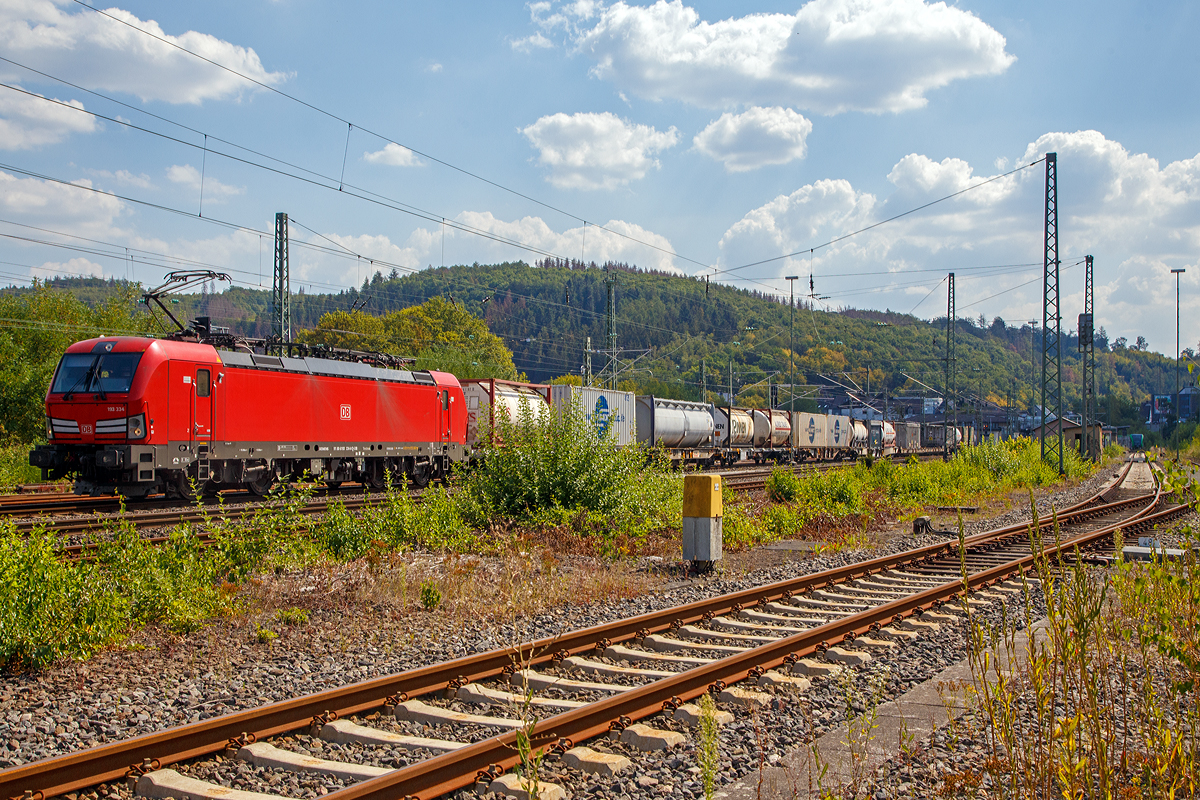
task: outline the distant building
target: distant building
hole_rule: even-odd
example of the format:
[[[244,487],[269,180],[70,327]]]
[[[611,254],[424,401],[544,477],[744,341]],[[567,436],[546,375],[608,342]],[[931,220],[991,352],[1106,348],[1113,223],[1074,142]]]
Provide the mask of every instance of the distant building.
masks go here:
[[[1196,420],[1200,419],[1200,388],[1194,386],[1181,389],[1179,396],[1179,412],[1181,420]]]
[[[1062,423],[1063,437],[1063,445],[1065,449],[1079,450],[1083,431],[1082,426],[1078,423],[1064,419]],[[1094,423],[1088,426],[1093,437],[1100,437],[1101,448],[1105,447],[1115,440],[1115,430],[1100,423]],[[1052,420],[1044,426],[1046,438],[1057,437],[1058,423]],[[1032,430],[1029,434],[1032,438],[1040,440],[1043,428],[1039,427]]]

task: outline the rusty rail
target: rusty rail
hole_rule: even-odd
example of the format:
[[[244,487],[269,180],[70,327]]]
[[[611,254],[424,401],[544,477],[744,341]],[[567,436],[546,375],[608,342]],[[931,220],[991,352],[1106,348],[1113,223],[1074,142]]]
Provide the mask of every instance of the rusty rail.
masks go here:
[[[532,666],[593,650],[599,644],[624,641],[693,621],[905,565],[917,564],[956,550],[957,541],[934,544],[833,569],[527,643],[516,649],[494,650],[126,740],[0,771],[0,798],[51,797],[133,775],[147,758],[165,765],[221,751],[245,732],[261,738],[303,729],[328,711],[343,715],[367,712],[408,697],[439,691],[456,679],[478,680],[495,676],[516,663]],[[605,731],[612,719],[643,717],[661,710],[660,696],[696,697],[717,681],[739,680],[754,666],[777,666],[787,658],[814,653],[819,644],[866,632],[876,622],[929,607],[962,590],[961,581],[954,581],[767,645],[538,723],[538,737],[582,739]],[[474,764],[512,764],[512,736],[506,734],[334,793],[335,800],[384,799],[414,795],[426,798],[472,783]],[[1172,512],[1145,516],[1160,501],[1158,492],[1097,506],[1104,492],[1067,508],[1056,517],[1059,524],[1147,504],[1134,517],[1154,520]],[[966,537],[966,546],[988,545],[1027,532],[1030,522]],[[972,575],[971,587],[1003,578],[1022,568],[1033,556]],[[1129,520],[1083,536],[1089,541],[1108,534],[1116,527],[1132,527]],[[1040,528],[1049,528],[1055,520],[1042,518]],[[1073,546],[1081,541],[1073,538],[1061,546]]]

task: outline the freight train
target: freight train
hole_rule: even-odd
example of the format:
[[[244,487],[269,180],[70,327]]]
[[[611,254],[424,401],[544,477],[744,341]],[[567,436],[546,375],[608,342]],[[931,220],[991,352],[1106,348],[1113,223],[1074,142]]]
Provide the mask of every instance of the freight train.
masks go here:
[[[73,478],[77,494],[140,496],[162,493],[182,498],[238,487],[262,495],[277,482],[310,476],[335,487],[350,481],[375,489],[403,481],[420,488],[467,460],[486,434],[494,436],[497,414],[514,419],[524,405],[535,420],[547,417],[551,410],[577,402],[600,432],[621,447],[635,442],[660,449],[677,464],[716,465],[851,459],[943,447],[941,427],[903,423],[865,422],[842,416],[721,406],[589,387],[529,384],[497,380],[460,380],[450,373],[403,369],[403,365],[357,353],[352,360],[331,357],[336,351],[302,349],[295,357],[267,355],[244,349],[219,349],[201,337],[157,339],[121,336],[91,339],[71,345],[61,359],[45,398],[48,443],[30,452],[30,464],[41,468],[45,479]],[[954,442],[962,442],[963,432],[955,429]]]

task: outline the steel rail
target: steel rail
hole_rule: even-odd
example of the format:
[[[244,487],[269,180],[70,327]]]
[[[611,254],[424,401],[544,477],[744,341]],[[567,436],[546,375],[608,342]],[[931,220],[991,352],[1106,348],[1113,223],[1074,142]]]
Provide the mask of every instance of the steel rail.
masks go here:
[[[729,683],[755,678],[763,672],[821,651],[836,642],[847,642],[891,622],[933,608],[973,591],[991,586],[1035,565],[1040,560],[1106,536],[1119,529],[1178,513],[1182,507],[1148,515],[1162,495],[1156,491],[1153,503],[1130,520],[1118,522],[979,572],[962,577],[831,622],[677,674],[600,701],[536,722],[525,732],[533,741],[563,748],[665,710],[671,705],[710,692],[717,693]],[[505,771],[520,763],[517,744],[518,731],[512,731],[356,784],[328,795],[326,800],[427,800],[465,787],[498,768]]]
[[[593,650],[597,644],[623,641],[715,615],[861,577],[871,573],[922,562],[955,550],[958,542],[949,540],[820,572],[546,638],[514,648],[489,651],[219,717],[0,771],[0,798],[21,798],[28,792],[48,798],[125,777],[148,759],[165,765],[221,751],[245,733],[262,738],[302,729],[329,711],[342,716],[374,710],[394,699],[440,691],[454,680],[474,681],[491,677],[514,665],[537,665]],[[1084,519],[1118,506],[1123,508],[1159,495],[1143,495],[1096,508],[1086,507],[1104,495],[1103,491],[1061,512],[1056,519]],[[969,536],[964,541],[969,546],[990,543],[1028,531],[1030,522]],[[1042,517],[1039,528],[1050,527],[1054,520]],[[835,624],[840,626],[856,618],[850,617]],[[1122,480],[1131,468],[1129,464],[1121,474]],[[827,625],[818,630],[832,631]]]

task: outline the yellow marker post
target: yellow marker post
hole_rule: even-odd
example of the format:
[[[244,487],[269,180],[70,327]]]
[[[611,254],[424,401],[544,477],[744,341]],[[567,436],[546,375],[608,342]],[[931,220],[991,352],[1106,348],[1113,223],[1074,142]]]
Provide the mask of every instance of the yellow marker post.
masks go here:
[[[710,474],[692,474],[685,476],[683,507],[682,544],[683,560],[710,564],[722,558],[722,475]]]

